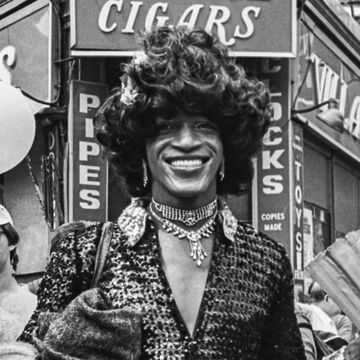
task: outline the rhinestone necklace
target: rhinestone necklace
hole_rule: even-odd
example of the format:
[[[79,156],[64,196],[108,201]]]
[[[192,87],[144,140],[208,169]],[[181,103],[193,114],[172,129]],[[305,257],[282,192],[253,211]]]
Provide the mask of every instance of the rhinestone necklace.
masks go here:
[[[199,267],[207,255],[200,242],[200,239],[209,237],[213,232],[215,228],[215,220],[217,213],[217,209],[208,221],[197,230],[192,230],[188,231],[183,229],[174,223],[156,214],[152,207],[153,204],[150,204],[149,208],[152,215],[161,223],[163,228],[166,232],[171,233],[180,239],[185,239],[185,238],[189,241],[190,251],[190,256],[196,263]]]
[[[159,213],[161,213],[162,217],[168,220],[179,221],[183,223],[187,226],[193,226],[200,221],[210,217],[216,212],[217,208],[217,197],[212,202],[197,209],[187,210],[175,208],[170,206],[159,203],[153,199],[152,199],[151,203]]]

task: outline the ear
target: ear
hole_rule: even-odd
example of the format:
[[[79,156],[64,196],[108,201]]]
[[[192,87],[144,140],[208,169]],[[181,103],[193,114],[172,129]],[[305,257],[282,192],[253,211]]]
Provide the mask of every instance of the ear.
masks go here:
[[[218,173],[219,178],[220,182],[222,182],[225,176],[225,159],[223,159],[220,165]]]

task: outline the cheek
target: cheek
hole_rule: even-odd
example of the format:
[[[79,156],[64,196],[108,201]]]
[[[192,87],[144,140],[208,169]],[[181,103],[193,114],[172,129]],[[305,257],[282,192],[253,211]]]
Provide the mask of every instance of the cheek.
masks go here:
[[[221,141],[219,140],[216,145],[217,145],[216,147],[217,159],[218,157],[220,164],[223,161],[224,157],[224,151],[223,146]]]
[[[7,240],[6,239],[4,240],[0,240],[0,257],[2,258],[6,258],[6,257],[9,252],[9,248],[7,244]]]
[[[155,141],[148,141],[145,147],[146,156],[149,161],[152,159],[158,158],[157,157],[158,155],[161,150],[161,143],[157,140],[153,140]]]
[[[154,168],[158,167],[162,152],[166,148],[168,141],[160,139],[156,139],[156,140],[152,142],[148,141],[145,148],[147,161],[150,168]]]
[[[146,148],[146,157],[147,163],[151,171],[155,171],[153,170],[156,169],[158,165],[157,157],[156,157],[154,149],[150,146]]]

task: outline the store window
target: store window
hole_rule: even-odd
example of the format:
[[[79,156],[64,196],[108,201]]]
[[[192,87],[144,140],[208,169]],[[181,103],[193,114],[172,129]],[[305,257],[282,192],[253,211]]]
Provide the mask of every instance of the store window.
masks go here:
[[[319,253],[331,244],[331,216],[329,211],[309,202],[304,202],[304,220],[303,230],[304,252],[304,266],[306,267],[309,262]],[[304,285],[305,293],[313,280],[305,274]]]
[[[304,257],[304,267],[320,252],[326,249],[332,243],[332,206],[333,202],[332,187],[332,154],[328,149],[309,134],[306,134],[304,146],[304,202],[303,225]],[[305,294],[306,294],[312,280],[309,275],[305,272],[304,283]]]
[[[309,134],[308,133],[304,148],[304,235],[305,263],[311,260],[315,255],[324,250],[329,246],[338,238],[353,230],[360,229],[360,167],[358,163],[347,157],[327,147]]]
[[[331,154],[326,151],[326,149],[315,143],[305,142],[304,151],[304,200],[325,209],[331,209]]]
[[[360,180],[359,166],[355,164],[350,165],[348,161],[339,159],[335,159],[334,164],[334,205],[335,237],[337,238],[345,235],[347,232],[358,229],[360,226],[359,192]]]

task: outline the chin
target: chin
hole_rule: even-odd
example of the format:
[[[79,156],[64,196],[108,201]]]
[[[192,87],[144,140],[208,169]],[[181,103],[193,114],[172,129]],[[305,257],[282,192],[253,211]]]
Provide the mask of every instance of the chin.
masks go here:
[[[179,198],[195,198],[202,195],[204,192],[192,190],[181,190],[183,191],[178,191],[174,193],[175,196]]]
[[[173,195],[178,197],[181,198],[192,198],[200,196],[207,193],[207,192],[212,190],[210,184],[206,183],[202,183],[199,181],[196,182],[186,183],[183,182],[181,183],[172,184],[171,190],[170,190]]]

